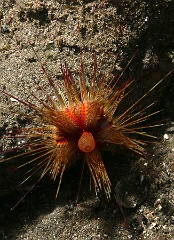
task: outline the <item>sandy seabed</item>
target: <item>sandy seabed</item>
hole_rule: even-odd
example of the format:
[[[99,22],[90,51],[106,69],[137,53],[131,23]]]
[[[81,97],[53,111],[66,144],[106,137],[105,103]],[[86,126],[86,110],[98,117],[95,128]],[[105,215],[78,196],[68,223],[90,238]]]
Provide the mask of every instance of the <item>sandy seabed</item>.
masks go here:
[[[60,63],[66,61],[74,76],[78,76],[80,45],[82,48],[86,74],[90,76],[93,61],[92,52],[96,52],[99,72],[108,71],[113,65],[113,73],[120,73],[138,47],[139,50],[129,69],[125,74],[125,78],[129,75],[135,78],[134,89],[134,94],[130,95],[130,101],[134,101],[158,81],[174,67],[174,4],[172,0],[160,1],[129,1],[125,0],[121,1],[72,1],[66,0],[59,1],[53,0],[47,1],[1,0],[0,8],[0,87],[6,91],[16,95],[21,99],[29,98],[29,91],[35,93],[38,97],[42,97],[33,82],[36,75],[40,81],[44,81],[38,60],[34,54],[31,45],[33,45],[42,62],[47,68],[53,79],[61,79]],[[124,208],[124,213],[131,226],[125,226],[123,217],[119,208],[115,201],[107,202],[102,194],[97,199],[89,189],[88,174],[84,175],[84,179],[82,183],[79,204],[75,205],[75,198],[78,186],[78,176],[72,174],[80,171],[80,163],[69,169],[65,174],[58,200],[55,196],[57,184],[50,182],[49,178],[44,179],[14,210],[10,210],[30,188],[30,185],[19,189],[15,186],[20,182],[24,172],[20,171],[13,173],[11,163],[0,163],[0,239],[28,239],[38,240],[55,239],[62,240],[66,239],[93,240],[102,239],[165,240],[174,239],[172,222],[173,218],[172,211],[174,203],[173,192],[174,165],[173,161],[174,157],[174,104],[173,100],[174,80],[174,75],[170,75],[142,104],[147,104],[154,101],[158,103],[156,108],[164,110],[159,114],[158,120],[165,119],[165,126],[153,130],[153,134],[159,137],[159,143],[149,146],[147,157],[136,159],[131,155],[122,156],[122,153],[116,154],[104,153],[104,158],[114,186],[121,179],[135,173],[141,174],[147,178],[149,187],[148,195],[142,203],[134,208]],[[0,142],[1,150],[15,144],[5,139],[5,129],[13,127],[29,126],[32,124],[9,111],[18,106],[15,100],[1,95],[0,107],[8,111],[0,113]],[[78,21],[81,27],[80,36],[78,29]],[[25,111],[25,107],[21,105],[20,110]]]

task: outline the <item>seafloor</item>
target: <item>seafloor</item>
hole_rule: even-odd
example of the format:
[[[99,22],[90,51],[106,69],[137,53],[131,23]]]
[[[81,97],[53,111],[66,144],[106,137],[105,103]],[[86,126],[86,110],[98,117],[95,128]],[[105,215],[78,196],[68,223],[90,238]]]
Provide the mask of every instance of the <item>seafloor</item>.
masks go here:
[[[126,0],[120,1],[115,0],[91,1],[49,0],[51,1],[0,0],[0,88],[23,99],[30,98],[30,91],[42,99],[33,79],[44,81],[40,64],[32,50],[33,45],[41,61],[45,65],[54,80],[61,78],[60,63],[66,61],[74,76],[78,76],[80,46],[82,49],[86,76],[90,76],[93,66],[93,60],[92,53],[96,53],[99,73],[112,69],[112,74],[119,74],[137,49],[139,50],[129,68],[124,74],[123,81],[129,76],[135,79],[128,101],[124,100],[118,112],[137,99],[149,89],[174,67],[174,4],[173,0],[130,1]],[[102,239],[165,240],[174,239],[172,222],[174,205],[173,191],[174,167],[174,103],[173,99],[174,85],[174,75],[173,73],[140,103],[145,106],[153,102],[157,103],[151,111],[162,110],[159,114],[148,121],[149,126],[152,120],[157,123],[164,123],[163,127],[152,129],[151,133],[158,137],[157,142],[147,147],[147,154],[143,157],[138,157],[121,151],[113,154],[106,152],[102,154],[114,187],[119,180],[137,175],[142,176],[147,180],[148,192],[144,200],[144,189],[139,194],[141,199],[139,204],[134,208],[123,208],[124,214],[130,225],[126,226],[119,207],[114,198],[108,203],[102,194],[96,198],[93,192],[89,190],[89,176],[86,168],[80,190],[79,203],[75,205],[81,169],[80,161],[68,169],[64,177],[58,199],[54,199],[58,182],[52,183],[47,177],[31,191],[32,181],[25,186],[16,187],[25,178],[25,170],[19,169],[15,170],[19,161],[8,161],[0,164],[0,239],[27,239],[39,240],[54,239],[63,240],[67,239],[92,240]],[[32,123],[12,112],[20,108],[21,111],[28,111],[24,106],[20,106],[13,98],[8,98],[0,93],[0,149],[5,149],[20,143],[12,142],[6,138],[6,129],[18,127],[29,127]],[[14,210],[10,209],[28,192],[28,196]],[[132,182],[132,193],[136,196],[138,190]],[[7,157],[0,154],[1,161]],[[123,204],[126,199],[122,198]]]

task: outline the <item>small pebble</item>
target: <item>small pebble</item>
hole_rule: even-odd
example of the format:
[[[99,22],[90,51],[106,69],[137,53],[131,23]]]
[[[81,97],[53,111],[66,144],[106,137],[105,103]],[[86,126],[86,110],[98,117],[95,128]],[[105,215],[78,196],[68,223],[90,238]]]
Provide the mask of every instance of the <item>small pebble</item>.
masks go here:
[[[169,152],[168,155],[168,159],[170,159],[170,160],[174,158],[174,153]]]
[[[169,135],[168,134],[164,134],[163,138],[164,140],[168,140],[169,139]]]

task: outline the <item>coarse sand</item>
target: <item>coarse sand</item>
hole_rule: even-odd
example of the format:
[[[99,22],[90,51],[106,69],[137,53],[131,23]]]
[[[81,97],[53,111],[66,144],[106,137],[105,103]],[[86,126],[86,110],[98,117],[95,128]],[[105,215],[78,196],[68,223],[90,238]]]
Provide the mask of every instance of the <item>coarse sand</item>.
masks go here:
[[[20,99],[31,99],[30,91],[35,94],[41,99],[45,99],[36,87],[35,80],[41,82],[45,88],[49,87],[43,75],[40,64],[32,49],[33,46],[42,64],[47,66],[48,71],[53,80],[57,81],[61,79],[60,63],[66,61],[74,77],[78,77],[80,50],[82,48],[86,76],[89,77],[93,68],[93,53],[96,53],[98,64],[98,72],[103,73],[112,70],[112,74],[120,73],[137,49],[138,51],[129,68],[124,74],[123,81],[130,75],[134,80],[133,89],[128,98],[130,103],[136,100],[174,67],[174,0],[129,1],[107,0],[62,0],[58,1],[54,0],[47,1],[33,0],[29,1],[21,0],[0,0],[0,88],[16,96]],[[174,228],[172,224],[174,204],[174,112],[173,94],[174,90],[174,75],[173,73],[140,103],[145,106],[153,102],[157,103],[152,111],[163,110],[151,119],[158,123],[165,122],[164,126],[152,129],[151,133],[158,137],[157,142],[147,147],[147,155],[143,158],[121,152],[113,154],[106,152],[102,155],[114,188],[121,179],[129,179],[136,174],[147,180],[148,194],[133,208],[128,206],[123,208],[124,214],[130,226],[126,226],[119,207],[114,198],[109,203],[101,193],[97,198],[90,189],[90,178],[86,168],[81,185],[78,205],[75,204],[80,176],[81,168],[81,160],[68,169],[64,176],[58,199],[54,199],[58,182],[52,183],[48,176],[31,191],[32,180],[24,186],[17,187],[25,178],[24,168],[15,170],[20,161],[8,161],[0,164],[0,239],[23,240],[44,240],[49,239],[66,240],[95,240],[112,239],[121,240],[126,239],[139,240],[167,240],[174,239]],[[26,112],[30,110],[13,99],[0,94],[0,108],[4,110],[0,111],[0,150],[15,146],[20,143],[6,139],[5,133],[7,129],[18,127],[28,127],[33,124],[12,111],[18,110]],[[10,209],[29,191],[28,195],[24,199],[14,210]],[[132,186],[132,193],[137,194],[136,186]],[[0,159],[7,157],[0,153]],[[127,103],[125,100],[122,105],[123,109]],[[124,197],[121,201],[125,201]]]

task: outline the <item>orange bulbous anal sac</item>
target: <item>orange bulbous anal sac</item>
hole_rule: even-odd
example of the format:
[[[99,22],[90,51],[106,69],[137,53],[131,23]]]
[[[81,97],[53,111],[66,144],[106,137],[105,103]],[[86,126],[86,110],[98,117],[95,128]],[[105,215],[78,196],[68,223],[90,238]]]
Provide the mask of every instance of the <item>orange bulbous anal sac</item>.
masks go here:
[[[93,136],[90,132],[83,132],[78,141],[78,145],[79,149],[83,152],[90,152],[94,150],[95,146],[96,145],[95,140]]]

